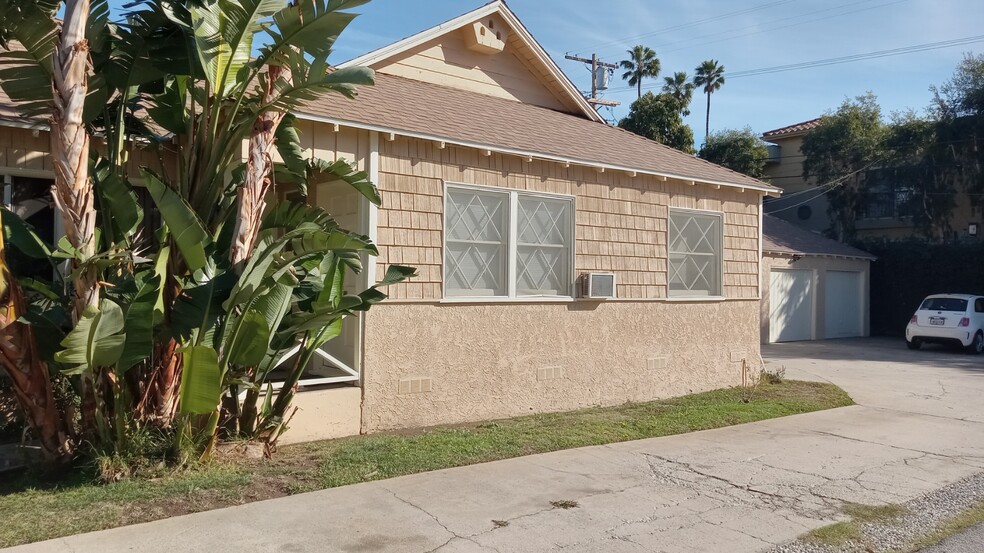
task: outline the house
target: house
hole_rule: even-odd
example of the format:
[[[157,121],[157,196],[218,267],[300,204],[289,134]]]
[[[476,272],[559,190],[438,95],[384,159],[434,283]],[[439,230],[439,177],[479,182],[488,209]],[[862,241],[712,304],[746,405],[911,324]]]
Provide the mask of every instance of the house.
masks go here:
[[[761,317],[761,342],[766,343],[869,336],[870,303],[869,296],[870,264],[875,258],[869,253],[827,238],[771,215],[763,216],[763,239]]]
[[[822,189],[818,189],[816,180],[803,178],[803,155],[801,149],[804,136],[821,125],[822,120],[818,118],[762,133],[761,139],[769,143],[770,156],[765,168],[765,180],[784,190],[782,199],[769,203],[765,208],[766,212],[810,230],[818,232],[828,231],[833,226],[828,211],[828,200]],[[915,235],[916,231],[911,218],[913,210],[918,207],[913,200],[912,190],[894,180],[893,172],[884,168],[873,168],[866,173],[866,187],[862,217],[856,222],[857,236],[861,238],[905,238]],[[953,230],[953,238],[975,238],[982,235],[981,225],[984,220],[981,206],[972,204],[969,194],[962,192],[956,195],[950,223]]]
[[[393,429],[457,423],[654,399],[740,384],[743,366],[758,366],[762,197],[779,192],[772,186],[607,125],[502,1],[494,1],[462,16],[343,64],[374,67],[377,85],[363,88],[355,102],[334,94],[309,104],[297,114],[306,151],[321,158],[353,160],[379,186],[384,204],[377,208],[343,184],[327,183],[310,189],[309,201],[332,212],[343,226],[368,234],[379,245],[379,260],[351,282],[353,287],[374,283],[390,263],[417,266],[419,277],[387,289],[391,297],[361,317],[348,319],[341,336],[328,344],[305,376],[288,438],[295,441]],[[0,131],[0,172],[13,178],[50,178],[45,132],[7,127]]]

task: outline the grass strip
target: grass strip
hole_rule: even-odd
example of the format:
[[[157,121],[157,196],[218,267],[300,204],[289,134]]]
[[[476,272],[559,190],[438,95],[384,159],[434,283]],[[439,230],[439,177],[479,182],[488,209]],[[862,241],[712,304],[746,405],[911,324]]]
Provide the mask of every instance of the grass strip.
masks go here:
[[[270,461],[214,462],[206,466],[178,471],[161,466],[158,471],[112,484],[98,484],[89,472],[82,469],[57,484],[41,482],[26,474],[0,486],[0,548],[309,491],[428,471],[558,450],[685,433],[851,405],[853,401],[841,388],[825,383],[790,381],[771,383],[763,380],[748,403],[743,403],[740,390],[724,389],[664,400],[559,413],[527,416],[483,423],[405,432],[362,436],[284,447]]]

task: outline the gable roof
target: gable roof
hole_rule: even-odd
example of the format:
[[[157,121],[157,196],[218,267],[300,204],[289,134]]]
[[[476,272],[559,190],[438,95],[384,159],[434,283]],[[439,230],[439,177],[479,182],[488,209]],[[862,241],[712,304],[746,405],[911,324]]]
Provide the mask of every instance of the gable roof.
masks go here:
[[[797,255],[819,257],[843,257],[870,260],[877,259],[872,254],[845,244],[832,240],[788,222],[775,216],[765,214],[763,218],[763,253],[769,253],[785,255]]]
[[[557,82],[567,98],[578,107],[581,115],[594,121],[605,122],[598,113],[586,100],[577,88],[532,35],[521,21],[508,7],[503,0],[495,0],[476,9],[455,18],[396,42],[342,63],[337,67],[342,68],[353,66],[372,66],[410,50],[442,35],[447,34],[493,14],[497,14],[502,17],[517,35],[524,47],[530,50],[546,72]]]
[[[780,128],[768,131],[762,134],[762,139],[767,140],[778,138],[784,138],[803,134],[820,126],[821,122],[821,118],[818,118]]]
[[[297,112],[298,118],[435,141],[532,158],[591,166],[601,169],[640,173],[730,187],[752,189],[776,195],[779,189],[759,180],[730,170],[613,126],[550,109],[469,91],[392,75],[377,74],[375,86],[360,87],[358,97],[354,102],[338,94],[327,94],[301,107]]]

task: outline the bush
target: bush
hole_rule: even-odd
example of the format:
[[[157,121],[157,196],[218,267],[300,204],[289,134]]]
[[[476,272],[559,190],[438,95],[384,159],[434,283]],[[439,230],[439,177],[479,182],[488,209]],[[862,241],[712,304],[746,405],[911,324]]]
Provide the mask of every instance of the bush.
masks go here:
[[[0,443],[19,441],[24,429],[24,421],[20,410],[13,392],[11,383],[5,375],[0,374]]]
[[[904,335],[905,326],[926,295],[944,293],[962,293],[984,295],[984,243],[963,241],[938,244],[915,239],[891,241],[882,239],[859,241],[854,245],[871,253],[878,258],[871,266],[870,301],[872,335],[895,336]]]

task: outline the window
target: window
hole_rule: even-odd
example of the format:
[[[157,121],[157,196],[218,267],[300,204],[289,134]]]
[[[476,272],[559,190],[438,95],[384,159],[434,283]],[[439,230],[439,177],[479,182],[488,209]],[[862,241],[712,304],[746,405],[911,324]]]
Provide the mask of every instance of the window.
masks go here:
[[[573,252],[573,198],[508,190],[483,189],[458,185],[447,185],[445,201],[445,267],[444,284],[446,297],[524,297],[569,296],[571,292]]]
[[[979,298],[975,300],[975,312],[978,313],[984,313],[984,298]]]
[[[669,297],[709,297],[722,295],[722,219],[720,214],[670,209],[668,234],[669,272]]]
[[[966,312],[968,305],[968,301],[963,299],[951,298],[927,298],[921,306],[920,310],[939,311],[962,312]]]

